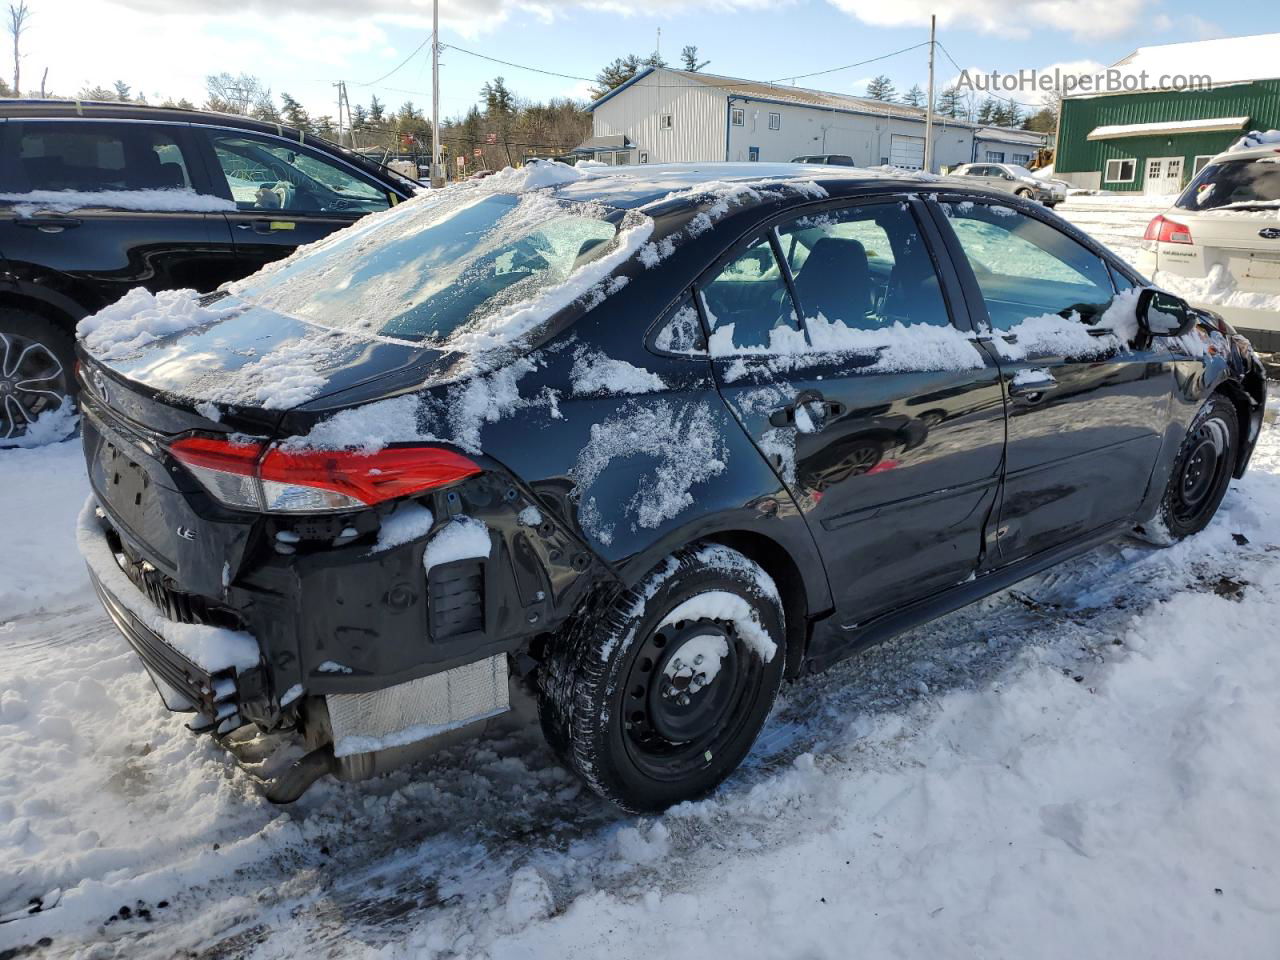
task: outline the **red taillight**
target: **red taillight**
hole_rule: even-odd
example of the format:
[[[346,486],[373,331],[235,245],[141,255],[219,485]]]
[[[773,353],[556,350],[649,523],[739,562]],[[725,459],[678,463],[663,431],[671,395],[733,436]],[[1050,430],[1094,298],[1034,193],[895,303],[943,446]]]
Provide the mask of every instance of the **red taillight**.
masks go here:
[[[227,505],[273,512],[320,512],[359,508],[419,493],[475,475],[482,469],[470,459],[446,449],[427,447],[392,447],[370,454],[347,451],[292,450],[258,443],[236,442],[192,436],[175,442],[170,449],[212,495]]]
[[[1144,235],[1144,239],[1168,243],[1192,244],[1192,238],[1189,228],[1184,224],[1168,219],[1162,215],[1158,215],[1149,222]]]
[[[449,484],[481,472],[480,467],[468,458],[444,449],[423,447],[387,448],[376,453],[342,452],[292,451],[276,447],[270,450],[259,468],[262,481],[328,490],[349,496],[369,506]]]

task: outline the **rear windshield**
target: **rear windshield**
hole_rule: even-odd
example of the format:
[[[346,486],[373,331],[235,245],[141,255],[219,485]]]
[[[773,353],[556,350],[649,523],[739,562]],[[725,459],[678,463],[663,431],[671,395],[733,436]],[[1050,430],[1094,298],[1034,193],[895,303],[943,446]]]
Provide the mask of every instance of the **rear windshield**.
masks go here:
[[[329,328],[441,344],[458,331],[521,304],[570,279],[576,269],[610,251],[617,232],[616,214],[599,204],[558,201],[544,194],[486,194],[451,188],[438,197],[427,197],[372,217],[231,288],[234,293],[261,306]]]
[[[1194,211],[1216,209],[1246,208],[1260,206],[1280,206],[1280,154],[1273,156],[1248,159],[1221,161],[1207,165],[1180,196],[1176,204],[1177,208]]]

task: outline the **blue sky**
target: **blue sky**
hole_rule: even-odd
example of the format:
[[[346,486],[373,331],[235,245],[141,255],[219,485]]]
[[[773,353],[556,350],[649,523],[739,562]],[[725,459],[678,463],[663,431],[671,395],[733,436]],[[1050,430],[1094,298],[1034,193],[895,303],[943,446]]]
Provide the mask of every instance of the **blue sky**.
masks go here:
[[[588,78],[615,56],[652,51],[661,27],[663,54],[673,61],[685,43],[697,44],[709,71],[760,80],[776,80],[877,56],[926,40],[929,11],[940,14],[939,40],[962,67],[984,70],[1110,64],[1138,46],[1280,30],[1280,8],[1271,0],[1247,0],[1210,6],[1182,0],[974,0],[944,5],[916,0],[560,0],[443,0],[441,41],[498,58]],[[430,69],[428,48],[382,82],[364,87],[403,61],[430,34],[429,0],[364,0],[356,17],[345,0],[243,0],[225,14],[203,0],[29,0],[34,14],[23,63],[25,88],[48,66],[50,88],[65,93],[84,85],[122,79],[151,96],[170,94],[202,99],[204,74],[221,71],[257,73],[277,92],[288,91],[316,114],[331,110],[333,80],[346,79],[352,100],[366,102],[372,92],[393,106],[408,98],[429,107]],[[476,100],[482,82],[500,74],[517,93],[536,100],[558,95],[585,96],[585,83],[494,64],[451,50],[442,57],[441,115],[460,115]],[[861,94],[868,78],[882,71],[902,90],[927,80],[926,47],[878,63],[799,81],[802,85]],[[956,70],[940,56],[939,84],[955,76]],[[6,76],[12,67],[6,54],[0,60]]]

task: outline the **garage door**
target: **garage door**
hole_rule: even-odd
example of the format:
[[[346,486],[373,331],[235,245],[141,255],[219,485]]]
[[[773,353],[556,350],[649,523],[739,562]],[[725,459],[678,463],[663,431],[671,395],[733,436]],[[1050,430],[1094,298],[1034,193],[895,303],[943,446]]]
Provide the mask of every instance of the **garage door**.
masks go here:
[[[912,169],[923,169],[924,161],[924,138],[897,134],[892,134],[891,141],[890,163],[894,166]]]

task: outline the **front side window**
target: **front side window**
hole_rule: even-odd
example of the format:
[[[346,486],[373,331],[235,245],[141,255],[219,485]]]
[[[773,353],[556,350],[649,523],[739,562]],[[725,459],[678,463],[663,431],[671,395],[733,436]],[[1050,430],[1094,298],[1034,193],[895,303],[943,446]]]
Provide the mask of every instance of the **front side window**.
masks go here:
[[[802,217],[778,228],[781,249],[792,274],[797,298],[812,335],[818,326],[834,324],[857,330],[878,330],[898,323],[949,326],[950,320],[934,265],[911,211],[896,202],[837,210]]]
[[[1136,161],[1132,159],[1113,159],[1106,162],[1104,177],[1104,182],[1111,183],[1132,183],[1136,176]]]
[[[1280,153],[1272,156],[1251,159],[1229,160],[1206,165],[1182,194],[1176,203],[1177,208],[1188,210],[1274,208],[1280,201]]]
[[[785,281],[768,237],[762,236],[753,241],[746,249],[723,266],[713,279],[703,284],[700,291],[708,325],[711,330],[709,349],[713,356],[745,352],[765,352],[778,349],[781,344],[804,340],[796,324],[793,307]]]
[[[237,208],[246,211],[282,211],[294,213],[365,213],[386,209],[390,204],[387,193],[334,163],[287,143],[236,134],[211,135],[218,163]]]
[[[731,121],[734,126],[743,126],[745,122],[745,114],[743,108],[733,108],[731,111]]]
[[[1106,263],[1068,235],[1042,221],[1000,204],[963,201],[942,203],[942,207],[974,273],[994,328],[1008,331],[1026,319],[1048,315],[1069,317],[1074,313],[1087,323],[1096,319],[1110,304],[1114,291]]]
[[[441,191],[441,197],[421,198],[366,226],[360,223],[334,235],[331,242],[304,250],[268,273],[258,274],[232,287],[233,292],[255,304],[329,328],[441,344],[460,331],[501,328],[534,311],[527,305],[547,301],[546,316],[573,299],[555,303],[558,288],[588,264],[615,248],[617,227],[603,206],[555,201],[541,194],[474,196],[465,192]]]

